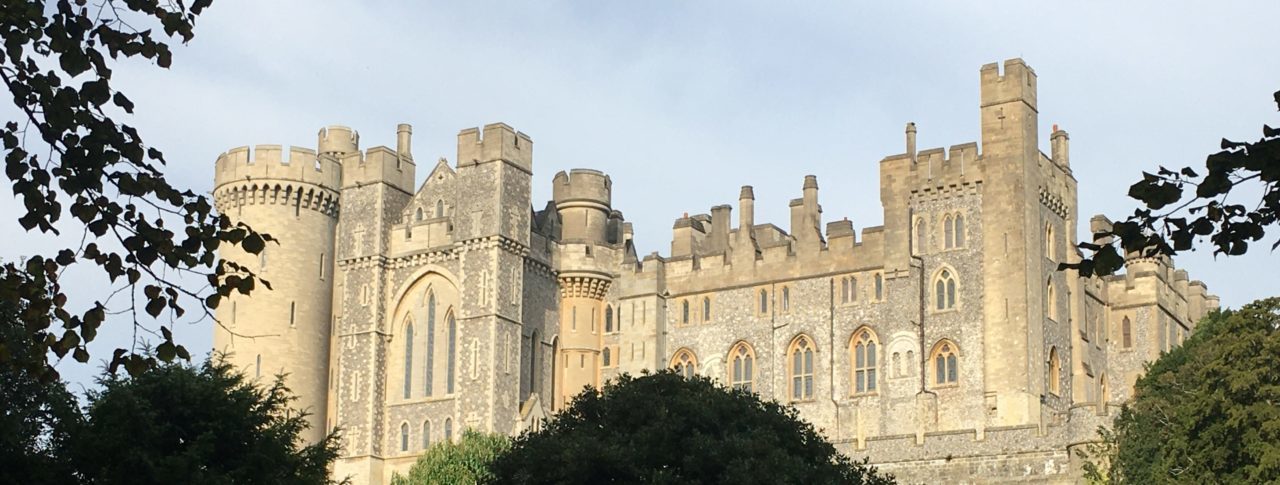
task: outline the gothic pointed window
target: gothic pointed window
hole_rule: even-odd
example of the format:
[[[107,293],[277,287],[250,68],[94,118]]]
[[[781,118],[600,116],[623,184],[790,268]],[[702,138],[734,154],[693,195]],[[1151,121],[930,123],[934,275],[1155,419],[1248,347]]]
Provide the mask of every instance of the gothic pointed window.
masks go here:
[[[864,328],[856,331],[851,341],[851,348],[854,372],[854,385],[853,389],[855,394],[868,394],[877,392],[877,371],[878,367],[877,346],[877,339],[870,329]]]
[[[789,286],[784,286],[782,289],[781,312],[785,313],[789,312],[790,306],[790,293]]]
[[[424,215],[423,211],[421,207],[416,208],[415,217],[415,221],[421,221],[424,219]]]
[[[844,277],[839,280],[841,280],[841,303],[848,303],[851,301],[850,296],[850,277]]]
[[[408,451],[409,443],[409,428],[408,423],[402,423],[400,430],[400,447],[401,451]]]
[[[788,351],[789,396],[791,401],[801,401],[812,400],[814,393],[814,356],[815,346],[810,338],[805,335],[800,335],[793,340]]]
[[[446,442],[453,442],[453,424],[451,418],[446,418],[444,424],[444,438]]]
[[[964,216],[961,214],[957,214],[954,219],[955,247],[964,247],[966,238],[965,235],[965,229]]]
[[[1060,395],[1060,363],[1056,348],[1050,348],[1048,363],[1048,389],[1051,394],[1055,395]]]
[[[730,383],[733,388],[753,391],[754,365],[754,352],[750,345],[745,342],[740,342],[730,350],[729,359],[731,363],[730,368]]]
[[[435,354],[436,320],[436,310],[437,304],[435,294],[429,289],[427,294],[426,351],[424,366],[424,385],[423,396],[433,396],[433,387],[436,363]]]
[[[956,283],[955,278],[950,270],[944,269],[938,275],[935,280],[934,288],[935,292],[935,309],[939,311],[948,310],[955,308],[956,298]]]
[[[950,340],[943,340],[935,344],[931,359],[934,369],[934,384],[938,386],[952,385],[958,383],[958,349]]]
[[[711,301],[709,297],[703,297],[702,302],[702,322],[709,322],[711,319]]]
[[[1054,231],[1052,224],[1046,224],[1045,235],[1045,257],[1054,261],[1055,249]]]
[[[883,301],[883,277],[881,273],[876,273],[874,277],[874,287],[875,297],[876,301]]]
[[[430,440],[431,424],[429,420],[423,422],[422,427],[422,447],[424,450],[430,447]]]
[[[1057,321],[1057,303],[1054,285],[1052,279],[1049,279],[1046,284],[1046,300],[1045,305],[1047,318]],[[1087,329],[1086,331],[1086,336],[1090,333]]]
[[[611,348],[606,346],[603,349],[601,354],[602,358],[602,367],[612,367],[612,355]]]
[[[764,314],[768,314],[768,293],[767,289],[760,289],[758,294],[759,306],[759,313]]]
[[[697,374],[697,363],[696,356],[688,349],[680,349],[673,356],[670,367],[678,374],[686,378],[691,378]]]
[[[448,337],[447,342],[447,360],[447,370],[446,393],[453,394],[455,390],[456,345],[457,333],[456,321],[452,311],[446,315]]]
[[[953,219],[951,215],[946,215],[943,220],[944,232],[944,249],[951,249],[955,247]]]
[[[689,303],[687,299],[681,301],[681,325],[688,325],[690,322],[690,314]]]
[[[613,310],[612,305],[606,305],[605,314],[605,333],[614,333]]]
[[[438,199],[436,202],[435,211],[435,217],[444,217],[445,213],[444,212],[444,206],[443,201]]]
[[[1128,349],[1132,347],[1132,331],[1130,319],[1127,316],[1122,319],[1122,344],[1123,348]]]
[[[915,229],[915,254],[924,254],[926,250],[927,236],[927,229],[925,220],[922,218],[916,220]]]
[[[414,339],[412,322],[406,317],[405,329],[403,337],[404,341],[404,356],[403,365],[404,371],[403,396],[406,400],[411,397],[413,368],[413,341]]]

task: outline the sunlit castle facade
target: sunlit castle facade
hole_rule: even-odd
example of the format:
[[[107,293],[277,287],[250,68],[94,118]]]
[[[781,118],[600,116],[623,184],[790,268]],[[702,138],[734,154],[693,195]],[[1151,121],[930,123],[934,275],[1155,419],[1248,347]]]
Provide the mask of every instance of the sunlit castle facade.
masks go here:
[[[1089,440],[1128,397],[1144,363],[1183,341],[1219,300],[1167,259],[1131,257],[1123,275],[1089,279],[1056,270],[1059,263],[1078,261],[1077,181],[1070,169],[1067,132],[1053,128],[1049,155],[1040,151],[1035,71],[1018,59],[980,68],[980,141],[917,151],[915,124],[907,124],[905,151],[880,160],[882,226],[856,230],[847,218],[824,222],[817,178],[807,175],[790,205],[789,227],[755,221],[752,187],[741,187],[736,206],[722,205],[675,221],[669,253],[639,256],[632,243],[633,227],[611,203],[611,177],[593,169],[560,172],[551,179],[554,198],[532,211],[533,140],[501,122],[459,133],[456,161],[438,160],[418,186],[409,125],[399,125],[396,146],[360,150],[356,131],[338,126],[321,129],[316,150],[265,145],[232,149],[217,158],[215,198],[220,211],[280,239],[258,257],[227,249],[222,255],[260,273],[275,289],[230,299],[218,308],[214,344],[252,377],[282,374],[312,415],[311,441],[339,427],[344,445],[334,473],[361,483],[387,483],[394,472],[405,472],[428,444],[457,437],[466,428],[515,434],[553,415],[586,386],[596,386],[616,375],[665,368],[709,377],[792,405],[849,456],[869,459],[907,483],[950,481],[1074,482],[1081,473],[1072,449]],[[1097,215],[1088,222],[1095,231],[1109,221]]]

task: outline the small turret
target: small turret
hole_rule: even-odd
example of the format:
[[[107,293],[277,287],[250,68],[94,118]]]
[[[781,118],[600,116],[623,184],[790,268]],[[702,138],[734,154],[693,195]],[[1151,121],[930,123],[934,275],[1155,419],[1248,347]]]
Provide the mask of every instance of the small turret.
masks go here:
[[[585,169],[573,169],[567,173],[562,171],[556,174],[553,180],[553,199],[562,222],[561,237],[563,241],[589,241],[597,243],[608,243],[608,219],[611,212],[611,179],[601,171]]]
[[[916,163],[916,146],[917,129],[914,122],[909,122],[906,126],[906,153],[913,164]]]
[[[359,134],[347,126],[331,125],[320,130],[318,134],[317,152],[321,154],[331,155],[340,160],[345,155],[351,154],[359,152]]]
[[[412,160],[411,145],[412,127],[408,124],[399,124],[397,128],[397,152],[402,158]]]
[[[1069,138],[1068,133],[1061,129],[1055,123],[1051,137],[1051,157],[1054,163],[1065,168],[1069,168]]]

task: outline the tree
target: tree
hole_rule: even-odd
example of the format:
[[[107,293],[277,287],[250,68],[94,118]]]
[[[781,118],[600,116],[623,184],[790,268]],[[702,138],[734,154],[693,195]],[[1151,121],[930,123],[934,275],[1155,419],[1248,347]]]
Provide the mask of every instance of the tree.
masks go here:
[[[491,481],[495,478],[489,469],[492,462],[502,453],[510,448],[511,440],[504,435],[483,433],[468,429],[464,431],[458,443],[442,442],[433,444],[412,466],[407,477],[396,474],[391,481],[392,485],[421,485],[444,484],[472,485]]]
[[[703,377],[685,379],[670,370],[640,377],[622,375],[598,392],[591,388],[576,397],[571,406],[555,416],[543,429],[515,438],[511,451],[499,457],[492,467],[497,483],[525,484],[540,483],[812,483],[889,484],[892,480],[838,453],[811,425],[800,420],[795,409],[760,399],[748,390],[729,390]]]
[[[1122,254],[1142,254],[1147,257],[1159,255],[1169,256],[1191,249],[1197,239],[1208,237],[1214,248],[1214,254],[1239,255],[1246,253],[1251,243],[1264,239],[1266,230],[1280,221],[1280,131],[1264,124],[1262,138],[1252,143],[1221,140],[1221,151],[1207,156],[1204,175],[1188,167],[1175,171],[1161,167],[1154,173],[1144,172],[1143,179],[1130,187],[1128,195],[1144,205],[1125,220],[1114,223],[1111,229],[1094,235],[1095,243],[1081,243],[1080,247],[1093,253],[1079,263],[1061,264],[1062,268],[1075,268],[1086,276],[1112,274],[1125,264]],[[1256,188],[1261,194],[1255,204],[1229,201],[1229,196],[1243,186],[1248,194]],[[1280,108],[1280,91],[1276,91],[1274,100]],[[1271,247],[1273,251],[1280,246],[1279,238]]]
[[[220,358],[212,358],[199,365],[179,363],[163,364],[129,377],[108,374],[100,380],[103,390],[89,393],[86,426],[76,435],[73,455],[76,466],[87,482],[100,484],[186,483],[193,484],[328,484],[328,469],[338,454],[338,437],[333,433],[320,443],[303,446],[299,434],[308,426],[304,414],[288,409],[294,399],[279,376],[269,388],[253,384]]]
[[[89,2],[85,0],[0,0],[0,78],[11,94],[20,119],[6,121],[0,131],[5,173],[26,210],[18,221],[24,229],[59,234],[59,227],[78,232],[79,245],[32,256],[26,263],[0,265],[0,298],[21,309],[26,329],[38,351],[61,359],[69,353],[80,362],[89,361],[88,347],[106,316],[110,301],[71,305],[59,282],[63,270],[79,262],[91,264],[119,288],[134,326],[154,332],[139,319],[139,309],[152,317],[181,317],[192,299],[206,314],[233,291],[250,292],[258,279],[243,267],[216,259],[216,250],[221,243],[239,244],[250,253],[258,253],[271,238],[216,213],[206,196],[173,187],[163,176],[163,152],[144,143],[137,129],[112,119],[133,111],[133,102],[111,85],[112,67],[119,58],[141,58],[168,69],[173,57],[166,39],[192,40],[195,17],[212,3],[207,0],[141,0]],[[161,324],[154,356],[116,348],[108,364],[113,372],[122,363],[132,375],[176,357],[189,359],[189,351],[173,341],[171,330]],[[178,285],[183,276],[195,276],[207,282],[206,289],[191,290]],[[47,365],[43,370],[56,380],[56,370]],[[0,350],[13,344],[0,340]]]
[[[1280,297],[1253,302],[1239,310],[1211,313],[1184,344],[1161,356],[1136,383],[1134,400],[1123,408],[1111,431],[1103,431],[1103,442],[1095,459],[1111,467],[1093,465],[1095,480],[1116,483],[1274,483],[1280,480],[1280,370],[1275,361],[1280,352]]]
[[[69,458],[69,446],[82,421],[77,401],[61,381],[47,382],[39,373],[44,366],[45,354],[34,351],[35,346],[22,341],[29,337],[16,319],[17,312],[7,302],[0,301],[0,331],[8,341],[20,343],[13,348],[14,352],[0,356],[8,365],[0,365],[0,449],[0,483],[75,483],[73,462]]]

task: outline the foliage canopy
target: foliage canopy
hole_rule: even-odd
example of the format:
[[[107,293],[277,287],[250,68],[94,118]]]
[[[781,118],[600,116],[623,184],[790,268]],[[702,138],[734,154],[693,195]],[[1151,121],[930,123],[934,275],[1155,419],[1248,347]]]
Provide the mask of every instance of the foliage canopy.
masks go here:
[[[1111,432],[1105,432],[1102,461],[1111,463],[1108,471],[1093,465],[1093,479],[1115,483],[1274,483],[1280,480],[1280,367],[1275,364],[1280,352],[1280,297],[1253,302],[1239,310],[1215,312],[1202,321],[1188,340],[1153,363],[1135,385],[1135,399],[1123,409]]]
[[[144,326],[139,316],[181,318],[192,301],[205,313],[233,291],[248,293],[261,281],[242,266],[215,258],[219,244],[238,244],[251,253],[258,253],[271,238],[216,213],[208,197],[172,186],[161,171],[166,161],[161,151],[144,143],[138,129],[112,119],[133,112],[134,102],[112,85],[112,67],[123,58],[141,58],[167,69],[173,61],[170,40],[191,41],[195,19],[212,0],[114,0],[0,0],[0,79],[8,89],[19,119],[6,120],[0,128],[5,174],[25,209],[18,221],[25,230],[56,234],[70,228],[80,244],[33,256],[23,264],[0,265],[0,299],[21,309],[25,328],[37,350],[61,358],[69,354],[80,363],[89,361],[88,343],[94,340],[109,311],[107,302],[70,302],[59,281],[64,270],[80,262],[91,266],[116,286],[128,308],[111,308],[131,316],[134,327]],[[131,375],[175,358],[190,359],[188,350],[173,341],[171,329],[161,324],[157,336],[162,339],[150,355],[116,348],[108,364],[113,372],[123,364]],[[180,278],[193,275],[207,282],[205,289],[187,289],[178,284]],[[0,339],[0,365],[6,364],[14,342]],[[35,370],[48,382],[57,379],[57,371],[49,364]]]
[[[574,398],[572,405],[552,418],[543,429],[517,437],[510,452],[499,457],[492,468],[497,483],[523,484],[544,483],[713,483],[809,483],[886,484],[894,482],[866,465],[855,463],[839,453],[811,425],[799,419],[795,409],[760,399],[749,391],[727,389],[702,376],[686,379],[669,370],[640,377],[624,375],[605,385],[600,392],[590,388]]]
[[[503,435],[483,433],[468,429],[464,431],[459,441],[455,443],[444,441],[432,444],[410,469],[407,476],[395,475],[392,480],[392,485],[420,485],[443,484],[472,485],[491,482],[495,478],[488,468],[495,459],[510,448],[511,439]]]

